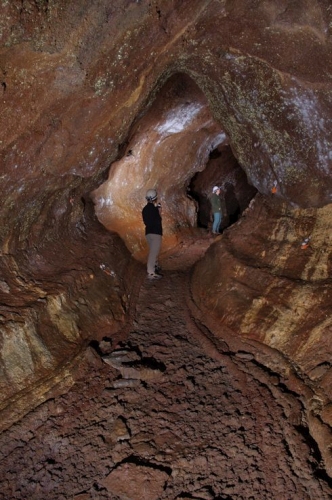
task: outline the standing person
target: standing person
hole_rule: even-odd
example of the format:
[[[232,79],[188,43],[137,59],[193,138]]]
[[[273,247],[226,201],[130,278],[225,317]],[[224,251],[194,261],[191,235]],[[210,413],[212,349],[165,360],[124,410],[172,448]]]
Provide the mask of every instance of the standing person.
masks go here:
[[[154,280],[162,278],[162,274],[159,273],[160,268],[158,264],[158,257],[161,246],[162,236],[162,228],[161,205],[157,201],[157,191],[154,189],[149,189],[146,194],[147,203],[142,210],[142,216],[145,227],[145,232],[146,238],[149,248],[149,252],[147,266],[148,279]]]
[[[219,186],[214,186],[212,192],[212,196],[211,194],[210,199],[212,210],[213,215],[212,234],[216,235],[219,234],[219,231],[222,219],[222,205],[220,195],[221,190]]]

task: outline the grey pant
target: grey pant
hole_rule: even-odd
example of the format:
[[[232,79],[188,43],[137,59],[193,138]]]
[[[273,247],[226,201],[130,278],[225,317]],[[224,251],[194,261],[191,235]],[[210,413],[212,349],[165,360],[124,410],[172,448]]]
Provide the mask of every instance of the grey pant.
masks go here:
[[[147,264],[147,272],[150,274],[155,272],[155,267],[158,262],[158,257],[161,246],[162,236],[157,234],[147,234],[146,237],[147,242],[149,246],[149,252]]]

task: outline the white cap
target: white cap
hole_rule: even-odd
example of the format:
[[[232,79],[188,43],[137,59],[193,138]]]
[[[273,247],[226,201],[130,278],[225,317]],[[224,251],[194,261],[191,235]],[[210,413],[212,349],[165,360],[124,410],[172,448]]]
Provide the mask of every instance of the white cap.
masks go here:
[[[214,186],[212,192],[214,193],[221,188],[218,186]]]

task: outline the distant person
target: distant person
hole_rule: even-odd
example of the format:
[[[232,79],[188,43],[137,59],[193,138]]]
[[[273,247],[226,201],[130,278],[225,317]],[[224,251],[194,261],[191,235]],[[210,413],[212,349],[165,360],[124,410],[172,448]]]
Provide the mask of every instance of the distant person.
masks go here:
[[[162,278],[162,274],[160,272],[160,267],[158,263],[158,256],[160,251],[162,239],[162,224],[161,207],[160,203],[157,203],[157,191],[154,189],[149,189],[146,194],[147,203],[142,210],[142,216],[145,227],[145,232],[146,238],[149,248],[149,253],[147,263],[147,275],[148,279],[154,280]]]
[[[212,194],[210,197],[210,201],[212,209],[213,216],[212,233],[212,234],[216,235],[220,234],[219,232],[222,220],[222,204],[220,196],[221,190],[221,188],[217,186],[214,186],[212,190]]]

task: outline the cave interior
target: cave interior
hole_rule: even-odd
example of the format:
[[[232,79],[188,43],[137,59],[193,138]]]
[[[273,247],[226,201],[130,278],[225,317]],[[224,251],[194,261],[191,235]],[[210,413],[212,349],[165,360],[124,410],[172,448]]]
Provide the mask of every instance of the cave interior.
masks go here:
[[[328,499],[332,493],[331,231],[332,89],[331,31],[332,12],[328,2],[189,0],[125,0],[89,2],[85,0],[3,0],[0,7],[1,185],[0,369],[1,401],[1,498],[152,500],[199,499]],[[141,213],[149,188],[156,189],[163,208],[163,235],[160,259],[164,277],[156,283],[146,282],[147,247]],[[209,197],[214,186],[220,186],[224,209],[220,235],[211,235],[212,216]]]

